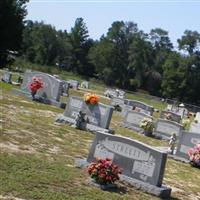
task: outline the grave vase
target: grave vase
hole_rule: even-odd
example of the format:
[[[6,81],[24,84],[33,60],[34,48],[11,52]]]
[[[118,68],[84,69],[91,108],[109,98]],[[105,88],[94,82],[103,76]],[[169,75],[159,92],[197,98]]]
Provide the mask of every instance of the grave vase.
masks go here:
[[[152,136],[152,131],[148,130],[144,130],[143,133],[145,136]]]
[[[35,96],[37,92],[35,91],[31,91],[31,95],[33,100],[35,100]]]
[[[118,187],[114,184],[102,184],[96,181],[95,179],[89,178],[88,182],[89,182],[90,185],[94,186],[103,190],[113,190],[117,188]]]

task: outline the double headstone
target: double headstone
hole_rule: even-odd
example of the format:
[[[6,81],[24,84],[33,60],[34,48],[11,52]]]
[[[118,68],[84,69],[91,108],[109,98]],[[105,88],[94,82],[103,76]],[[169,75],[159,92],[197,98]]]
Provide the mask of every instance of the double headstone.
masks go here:
[[[188,152],[189,149],[194,147],[195,144],[200,144],[200,134],[191,132],[182,131],[180,135],[179,140],[177,147],[176,155],[179,157],[186,159],[190,160],[189,159]]]
[[[167,119],[168,117],[168,120],[174,121],[178,123],[180,123],[181,119],[181,116],[175,113],[168,111],[161,111],[160,118],[163,119]]]
[[[138,132],[142,132],[143,130],[140,126],[141,121],[145,118],[153,119],[152,118],[151,116],[144,113],[142,113],[134,111],[128,111],[126,114],[124,121],[124,122],[121,123],[121,127],[122,125],[123,127],[131,129]]]
[[[8,83],[12,83],[12,73],[8,71],[5,71],[3,72],[2,81]]]
[[[79,84],[80,83],[76,80],[70,80],[66,81],[69,83],[70,88],[77,90],[78,90]]]
[[[153,133],[154,134],[163,138],[164,139],[170,139],[170,138],[173,134],[174,132],[178,138],[179,137],[183,127],[182,126],[181,124],[171,121],[163,119],[157,119]]]
[[[134,100],[126,99],[125,98],[124,102],[126,105],[131,106],[135,109],[138,109],[138,111],[149,115],[153,115],[154,109],[153,107],[142,102]]]
[[[62,93],[62,81],[58,79],[51,75],[45,73],[39,72],[26,71],[24,75],[23,82],[21,85],[21,91],[17,91],[17,90],[14,91],[15,93],[24,95],[29,97],[30,99],[31,97],[31,93],[29,87],[33,77],[36,77],[40,79],[43,83],[43,88],[39,89],[36,94],[36,99],[37,99],[43,103],[47,104],[51,104],[59,107],[63,107],[66,106],[62,103],[58,101],[60,101],[60,97]]]
[[[95,105],[87,104],[84,102],[82,98],[76,97],[70,97],[64,112],[64,114],[59,116],[56,120],[56,122],[73,124],[75,123],[75,119],[79,113],[81,111],[86,114],[87,121],[86,128],[87,129],[91,131],[101,130],[102,131],[109,132],[109,127],[113,111],[113,107],[99,103]]]
[[[162,187],[162,182],[164,174],[166,161],[167,159],[167,154],[159,151],[138,141],[123,137],[97,132],[94,139],[88,155],[87,162],[91,162],[95,160],[95,158],[99,158],[104,159],[108,158],[112,159],[113,164],[115,164],[122,168],[122,175],[120,178],[124,181],[126,181],[131,184],[138,187],[143,190],[150,193],[163,197],[170,197],[171,188]]]

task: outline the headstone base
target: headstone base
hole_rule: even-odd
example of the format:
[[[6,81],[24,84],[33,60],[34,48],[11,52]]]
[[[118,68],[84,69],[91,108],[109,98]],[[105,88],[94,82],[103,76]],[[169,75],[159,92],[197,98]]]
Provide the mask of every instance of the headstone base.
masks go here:
[[[168,157],[174,159],[174,160],[186,163],[190,163],[190,161],[184,158],[180,157],[176,155],[168,154]]]
[[[143,182],[136,179],[134,179],[124,175],[120,175],[120,181],[125,182],[123,183],[129,184],[137,189],[141,190],[145,192],[162,198],[169,198],[171,194],[171,188],[164,186],[164,185],[160,187]],[[89,164],[86,159],[76,159],[75,162],[75,167],[80,168],[86,168]]]
[[[66,93],[63,93],[62,96],[67,97],[70,95]]]
[[[100,132],[109,133],[113,134],[113,131],[109,129],[105,129],[88,123],[86,123],[84,127],[84,130],[87,130],[94,133],[96,132]],[[60,116],[59,114],[57,118],[56,116],[55,122],[60,123],[68,124],[71,125],[75,124],[75,119],[68,117],[67,117],[62,114]]]
[[[65,103],[56,101],[52,99],[47,99],[40,97],[36,95],[35,97],[35,101],[37,101],[41,103],[52,105],[57,107],[65,109],[66,105]],[[32,100],[33,100],[31,94],[27,92],[21,90],[13,89],[12,92],[13,93],[16,95],[20,96],[24,96],[29,99]]]
[[[132,125],[124,122],[122,122],[118,125],[124,128],[127,128],[137,132],[142,133],[143,131],[143,129],[139,127],[135,126]]]
[[[117,186],[114,184],[99,184],[95,182],[92,178],[90,178],[86,180],[89,185],[99,188],[102,190],[107,191],[113,192],[117,192]]]
[[[123,182],[130,184],[130,185],[135,187],[135,188],[143,191],[150,194],[163,198],[169,198],[171,194],[171,188],[168,187],[163,185],[160,187],[143,182],[136,179],[132,178],[129,177],[124,175],[120,175],[120,180]]]

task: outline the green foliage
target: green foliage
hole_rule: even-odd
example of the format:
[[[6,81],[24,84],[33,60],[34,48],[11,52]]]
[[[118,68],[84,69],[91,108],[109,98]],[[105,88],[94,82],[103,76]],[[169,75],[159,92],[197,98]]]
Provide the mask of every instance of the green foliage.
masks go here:
[[[159,28],[152,29],[149,34],[145,33],[141,30],[139,30],[137,24],[133,22],[115,21],[112,23],[107,33],[98,40],[95,41],[89,38],[89,32],[83,18],[77,18],[74,25],[69,32],[60,30],[56,30],[53,26],[39,22],[27,21],[23,33],[23,40],[22,47],[20,51],[23,59],[31,63],[40,64],[37,68],[42,71],[45,70],[50,73],[57,71],[65,71],[80,75],[86,79],[94,78],[110,86],[132,91],[145,90],[152,95],[170,98],[176,98],[187,103],[200,104],[200,87],[200,34],[196,31],[186,30],[183,36],[178,40],[179,48],[182,52],[178,52],[174,51],[173,46],[166,30]],[[4,35],[0,39],[3,45],[0,48],[4,48],[4,50],[14,50],[18,49],[21,42],[21,35],[23,24],[23,18],[26,13],[24,5],[25,1],[17,1],[11,0],[1,4],[0,9],[9,6],[7,15],[3,10],[3,16],[10,18],[9,19],[9,29],[4,28],[5,22],[0,23],[3,27],[1,34]],[[16,37],[17,41],[7,38],[6,34],[13,39],[14,28],[15,28],[20,35]],[[11,13],[13,10],[20,13],[15,14],[21,19],[16,22]],[[0,57],[2,63],[7,58],[7,54],[1,52]],[[14,25],[12,29],[10,24],[12,18]],[[16,7],[20,9],[16,11]]]
[[[22,37],[22,32],[24,27],[24,23],[23,20],[27,13],[26,12],[26,7],[25,5],[28,0],[6,0],[4,1],[0,1],[0,31],[0,68],[6,65],[11,60],[9,57],[9,52],[12,51],[18,51],[21,45]]]

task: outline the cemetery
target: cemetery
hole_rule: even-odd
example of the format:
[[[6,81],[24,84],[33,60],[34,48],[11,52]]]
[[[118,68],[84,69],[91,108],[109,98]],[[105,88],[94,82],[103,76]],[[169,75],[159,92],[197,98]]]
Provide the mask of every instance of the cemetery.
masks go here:
[[[200,36],[198,19],[200,18],[199,6],[200,0],[189,1],[185,0],[172,1],[146,0],[139,1],[135,0],[122,1],[118,0],[107,1],[103,0],[71,0],[3,0],[0,4],[0,200],[163,200],[200,200]]]
[[[115,111],[112,103],[112,99],[108,100],[101,95],[97,96],[89,93],[85,93],[85,88],[77,90],[72,88],[65,90],[68,96],[62,96],[61,92],[62,90],[63,82],[57,79],[59,92],[57,94],[55,89],[51,91],[51,87],[57,88],[56,83],[51,83],[51,75],[46,74],[39,72],[32,72],[28,71],[22,76],[24,77],[21,86],[11,85],[5,82],[1,82],[3,93],[1,100],[1,107],[3,116],[1,120],[2,133],[0,138],[1,148],[3,153],[1,159],[4,167],[9,161],[14,167],[17,159],[21,160],[16,171],[11,166],[10,173],[15,173],[16,181],[20,175],[21,169],[27,165],[42,176],[36,178],[34,174],[30,174],[37,183],[44,182],[51,187],[54,182],[57,182],[58,186],[63,188],[66,193],[59,192],[59,195],[65,195],[65,198],[70,198],[72,190],[74,196],[79,195],[78,189],[88,192],[84,194],[87,199],[91,199],[94,191],[99,197],[103,195],[107,198],[121,196],[122,200],[134,195],[136,199],[142,197],[150,199],[162,198],[185,199],[195,199],[199,194],[199,178],[196,176],[199,171],[198,167],[193,167],[190,163],[189,151],[200,143],[200,135],[198,131],[194,132],[189,131],[194,124],[198,126],[199,116],[198,112],[187,129],[183,127],[180,116],[165,110],[166,104],[162,103],[163,109],[158,113],[150,111],[142,106],[147,104],[140,101],[135,101],[130,99],[129,102],[137,102],[137,109],[140,105],[140,110],[135,109],[135,104],[128,103],[128,105],[118,99],[114,101],[123,104],[129,108],[124,115]],[[121,171],[115,184],[102,185],[100,188],[88,176],[85,171],[96,158],[103,160],[109,158],[114,166],[119,166]],[[39,101],[35,101],[31,99],[27,85],[31,81],[33,76],[40,77],[47,87],[47,95],[60,103],[66,103],[65,109],[53,104],[46,105]],[[152,134],[158,137],[146,137],[141,126],[141,121],[150,120],[154,123]],[[24,180],[21,184],[30,183],[27,176],[31,171],[27,174],[23,174]],[[47,173],[47,176],[54,176],[49,179],[43,180],[43,173]],[[39,88],[36,95],[42,95],[44,88]],[[36,196],[39,198],[45,198],[43,193],[39,192]],[[20,95],[12,90],[21,91],[27,95]],[[40,163],[40,171],[33,168]],[[51,164],[53,171],[52,173],[47,169]],[[88,95],[95,98],[90,102]],[[74,188],[74,184],[78,181],[79,186]],[[71,183],[71,186],[65,187],[66,183]],[[12,186],[19,183],[14,181]],[[7,153],[12,154],[11,159]],[[183,175],[188,172],[190,176]],[[147,113],[141,111],[143,108]],[[173,140],[173,134],[175,134],[175,139]],[[97,94],[102,94],[99,90]],[[2,178],[7,178],[5,174]],[[103,194],[106,189],[107,193]],[[109,191],[113,191],[112,195]],[[12,74],[16,77],[15,73]]]

